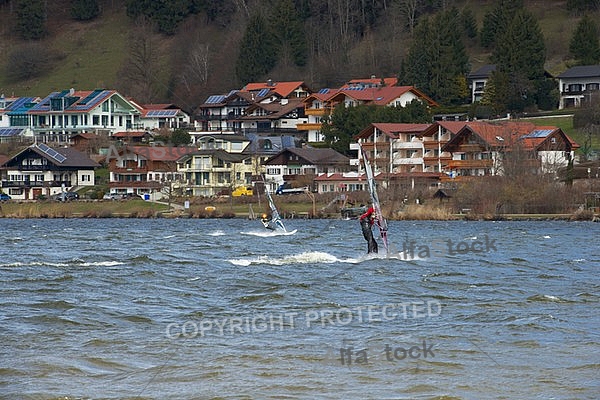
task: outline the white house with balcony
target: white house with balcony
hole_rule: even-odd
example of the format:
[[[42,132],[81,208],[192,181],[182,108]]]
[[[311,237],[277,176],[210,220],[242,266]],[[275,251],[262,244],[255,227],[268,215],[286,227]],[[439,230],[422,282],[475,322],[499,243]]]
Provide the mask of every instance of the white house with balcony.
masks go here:
[[[18,110],[9,112],[11,126],[22,126],[22,123],[27,123],[34,133],[37,141],[49,143],[67,144],[72,135],[80,133],[104,133],[111,135],[117,132],[137,128],[139,124],[140,112],[135,105],[114,90],[97,89],[92,91],[77,91],[73,89],[54,92],[29,107],[22,107]]]
[[[557,76],[559,83],[560,98],[559,103],[559,109],[579,107],[586,103],[590,103],[593,101],[592,97],[596,94],[600,93],[600,65],[589,65],[585,66],[577,66],[570,68]]]

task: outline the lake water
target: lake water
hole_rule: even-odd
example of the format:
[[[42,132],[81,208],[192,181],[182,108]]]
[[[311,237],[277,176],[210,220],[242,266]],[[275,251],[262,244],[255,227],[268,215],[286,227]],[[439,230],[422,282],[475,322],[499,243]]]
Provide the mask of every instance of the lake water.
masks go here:
[[[392,256],[368,257],[357,220],[287,220],[288,229],[298,229],[294,235],[273,236],[262,228],[260,221],[179,219],[0,219],[0,399],[595,399],[600,398],[600,224],[580,222],[390,222],[389,238],[395,252]]]

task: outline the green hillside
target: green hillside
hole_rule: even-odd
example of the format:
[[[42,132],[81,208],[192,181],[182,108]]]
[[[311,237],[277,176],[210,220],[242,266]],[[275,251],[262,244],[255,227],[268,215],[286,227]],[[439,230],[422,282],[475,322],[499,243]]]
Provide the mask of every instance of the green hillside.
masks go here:
[[[100,17],[88,23],[74,22],[69,15],[69,1],[56,0],[49,5],[48,21],[49,35],[39,43],[50,51],[56,59],[45,76],[18,82],[8,80],[9,57],[3,57],[0,63],[0,91],[6,95],[44,95],[50,91],[69,88],[90,89],[99,87],[114,88],[124,91],[126,95],[136,95],[136,85],[126,81],[121,72],[131,54],[132,34],[139,27],[125,15],[125,7],[122,2],[107,0],[101,2],[103,12]],[[235,79],[234,61],[237,56],[237,47],[246,19],[238,9],[227,25],[209,24],[204,14],[190,16],[180,25],[176,35],[168,36],[148,32],[148,40],[152,45],[156,65],[151,66],[158,81],[153,100],[181,103],[183,107],[194,107],[210,93],[228,91],[239,86]],[[397,74],[402,56],[411,38],[406,29],[392,32],[390,27],[399,22],[383,18],[375,23],[375,29],[368,35],[353,41],[347,53],[352,63],[335,59],[331,61],[309,53],[310,60],[304,68],[294,67],[281,61],[268,76],[277,80],[303,80],[313,88],[330,87],[345,81],[350,77],[375,75],[386,76]],[[525,1],[526,7],[536,15],[545,37],[547,50],[547,71],[556,74],[567,68],[569,39],[579,18],[568,14],[564,1]],[[182,84],[181,74],[188,60],[187,56],[198,42],[205,45],[210,53],[211,67],[204,83],[198,80]],[[3,54],[9,54],[24,44],[14,29],[14,9],[10,2],[0,6],[0,21],[4,29],[0,32],[0,44]],[[484,14],[494,5],[493,1],[462,1],[448,2],[460,8],[469,7],[474,13],[480,29]],[[473,69],[489,62],[488,55],[475,38],[467,44]],[[259,7],[265,1],[257,1],[254,6]],[[390,37],[394,39],[390,50]]]

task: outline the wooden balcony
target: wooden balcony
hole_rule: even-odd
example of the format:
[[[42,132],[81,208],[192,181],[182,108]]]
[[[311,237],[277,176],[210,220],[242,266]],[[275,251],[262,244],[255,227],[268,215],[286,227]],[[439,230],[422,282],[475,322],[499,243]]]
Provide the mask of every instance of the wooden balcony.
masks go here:
[[[125,168],[118,167],[114,167],[110,169],[110,172],[118,174],[144,174],[148,173],[148,168],[144,167],[143,168],[139,167]]]
[[[322,124],[320,123],[300,123],[302,124],[297,124],[296,127],[297,130],[320,130],[322,126]]]
[[[307,115],[322,116],[326,115],[327,111],[327,109],[323,108],[315,109],[317,108],[305,108],[305,114]]]
[[[493,165],[493,160],[485,159],[487,160],[448,160],[448,168],[451,169],[480,168],[491,168]]]

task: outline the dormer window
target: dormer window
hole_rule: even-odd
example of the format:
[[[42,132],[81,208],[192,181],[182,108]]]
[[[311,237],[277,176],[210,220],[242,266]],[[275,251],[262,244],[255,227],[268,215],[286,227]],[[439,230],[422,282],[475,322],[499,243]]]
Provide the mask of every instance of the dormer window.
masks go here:
[[[272,144],[271,140],[267,139],[266,139],[263,144],[263,149],[266,150],[271,150],[272,148]]]

